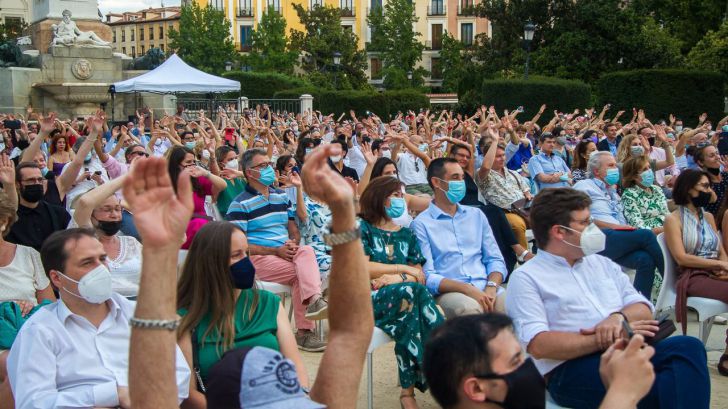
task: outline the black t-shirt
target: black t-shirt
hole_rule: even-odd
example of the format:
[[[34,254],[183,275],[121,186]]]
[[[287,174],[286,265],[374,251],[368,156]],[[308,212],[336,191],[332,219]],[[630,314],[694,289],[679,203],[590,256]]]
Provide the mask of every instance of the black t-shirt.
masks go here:
[[[55,231],[66,229],[71,219],[70,215],[63,207],[46,203],[45,201],[39,201],[37,208],[30,208],[19,204],[17,212],[18,219],[12,226],[8,235],[5,239],[9,242],[21,245],[28,246],[40,251],[43,241]]]
[[[339,173],[344,177],[349,177],[356,181],[357,182],[359,182],[359,177],[357,171],[352,168],[348,167],[344,164],[341,171],[339,171],[339,170],[329,158],[328,162],[330,167]]]

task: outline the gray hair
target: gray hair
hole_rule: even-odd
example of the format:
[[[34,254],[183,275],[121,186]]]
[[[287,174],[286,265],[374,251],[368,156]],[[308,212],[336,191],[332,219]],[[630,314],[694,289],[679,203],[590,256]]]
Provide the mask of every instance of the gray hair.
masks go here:
[[[594,151],[590,156],[588,160],[587,166],[587,170],[589,174],[589,177],[594,177],[594,171],[600,168],[602,164],[602,158],[606,156],[612,156],[611,152],[603,151]]]
[[[261,149],[254,148],[245,151],[242,156],[242,159],[240,164],[242,172],[244,172],[253,165],[253,158],[257,156],[267,156],[266,152]]]

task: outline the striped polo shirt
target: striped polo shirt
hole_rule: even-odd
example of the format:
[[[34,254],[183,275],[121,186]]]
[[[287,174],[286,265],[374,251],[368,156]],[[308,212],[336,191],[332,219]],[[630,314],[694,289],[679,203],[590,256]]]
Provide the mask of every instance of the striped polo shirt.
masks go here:
[[[268,199],[249,185],[246,185],[245,190],[233,200],[228,209],[226,219],[242,229],[246,234],[250,244],[268,247],[281,247],[289,238],[288,221],[294,219],[295,215],[285,191],[269,187],[269,194]]]

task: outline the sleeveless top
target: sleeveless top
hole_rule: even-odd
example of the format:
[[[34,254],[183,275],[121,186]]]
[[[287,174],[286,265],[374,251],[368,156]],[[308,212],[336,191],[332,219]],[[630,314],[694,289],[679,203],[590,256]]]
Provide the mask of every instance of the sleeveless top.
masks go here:
[[[705,218],[703,209],[699,208],[699,217],[697,217],[689,210],[681,205],[680,213],[682,224],[682,238],[686,253],[709,259],[716,259],[719,253],[720,237],[710,224]]]

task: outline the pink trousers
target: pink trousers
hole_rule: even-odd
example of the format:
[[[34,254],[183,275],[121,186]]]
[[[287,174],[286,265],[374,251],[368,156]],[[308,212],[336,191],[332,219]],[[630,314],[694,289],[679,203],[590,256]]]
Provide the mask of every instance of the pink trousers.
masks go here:
[[[291,262],[277,256],[271,255],[252,255],[250,258],[256,270],[256,277],[263,281],[267,281],[291,286],[296,328],[306,330],[312,330],[315,326],[313,322],[305,319],[306,307],[303,303],[312,297],[321,294],[321,277],[313,248],[309,246],[301,246]]]

